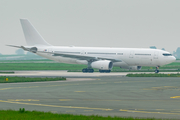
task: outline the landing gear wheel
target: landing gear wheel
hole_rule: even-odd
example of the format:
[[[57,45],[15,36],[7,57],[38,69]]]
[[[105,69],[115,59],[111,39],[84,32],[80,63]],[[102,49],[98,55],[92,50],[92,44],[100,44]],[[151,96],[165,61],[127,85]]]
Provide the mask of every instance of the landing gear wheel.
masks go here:
[[[89,74],[90,73],[93,73],[94,71],[94,69],[88,69]]]
[[[82,71],[83,73],[87,73],[89,71],[87,70],[89,69],[86,68],[82,69]]]
[[[99,70],[100,73],[110,73],[112,71],[110,70]]]
[[[159,70],[155,70],[155,73],[159,73]]]
[[[101,70],[98,71],[101,73],[103,73],[103,71]]]
[[[112,71],[110,70],[106,70],[106,73],[110,73]]]
[[[155,73],[159,73],[159,70],[158,70],[160,66],[157,66],[155,72]]]
[[[90,72],[88,73],[93,73],[94,71],[94,69],[91,69],[86,68],[82,69],[82,72],[85,73]]]

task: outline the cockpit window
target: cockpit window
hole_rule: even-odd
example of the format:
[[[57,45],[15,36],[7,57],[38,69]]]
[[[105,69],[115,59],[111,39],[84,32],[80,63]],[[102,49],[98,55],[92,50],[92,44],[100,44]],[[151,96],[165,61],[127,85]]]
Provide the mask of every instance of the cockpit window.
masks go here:
[[[164,53],[163,56],[172,56],[172,54]]]

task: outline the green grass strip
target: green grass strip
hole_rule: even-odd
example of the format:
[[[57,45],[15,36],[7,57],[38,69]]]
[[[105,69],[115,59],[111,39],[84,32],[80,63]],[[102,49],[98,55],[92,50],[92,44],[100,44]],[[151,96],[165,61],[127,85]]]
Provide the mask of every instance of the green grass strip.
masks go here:
[[[8,72],[0,72],[0,74],[12,74],[16,72],[10,72],[6,71]]]
[[[159,119],[149,118],[145,119],[144,117],[144,119],[136,118],[125,118],[117,117],[113,117],[107,116],[109,117],[104,117],[96,115],[87,116],[83,115],[79,115],[63,114],[56,114],[49,112],[30,111],[25,111],[25,109],[23,108],[18,111],[10,110],[0,110],[0,120],[161,120]]]
[[[45,77],[47,78],[39,78],[41,77],[36,78],[24,77],[12,77],[0,76],[0,83],[11,83],[26,82],[34,82],[49,81],[56,81],[65,80],[67,79],[63,77],[49,78]],[[5,80],[8,78],[8,81]]]
[[[0,60],[0,70],[2,71],[6,71],[23,70],[68,70],[68,72],[82,72],[83,67],[84,68],[87,68],[87,65],[71,64],[60,63],[56,63],[50,60],[46,60],[47,59],[43,60],[17,60],[7,61]],[[167,65],[161,66],[159,70],[162,72],[180,72],[180,62],[174,62],[172,63]],[[141,70],[133,70],[123,69],[119,67],[113,67],[112,72],[154,72],[155,68],[156,67],[151,67],[143,66]],[[94,69],[95,73],[96,72],[100,71],[98,69]]]
[[[151,74],[147,74],[143,73],[144,74],[128,74],[125,76],[130,77],[180,77],[180,74],[179,73],[175,74],[159,74],[155,73]]]
[[[69,70],[69,72],[75,72],[82,71],[83,68],[87,68],[87,65],[71,64],[60,63],[56,63],[50,60],[23,60],[25,61],[20,60],[4,61],[0,60],[0,70],[3,71],[10,70],[8,71],[17,70]],[[166,65],[160,67],[160,71],[180,71],[180,62],[173,62],[173,63]],[[123,69],[119,67],[113,67],[112,71],[115,72],[123,72],[130,71],[132,72],[136,71],[140,72],[137,70],[129,70]],[[155,67],[149,67],[143,66],[141,70],[139,71],[144,72],[150,72],[155,70]],[[98,71],[98,69],[93,69],[96,71]]]

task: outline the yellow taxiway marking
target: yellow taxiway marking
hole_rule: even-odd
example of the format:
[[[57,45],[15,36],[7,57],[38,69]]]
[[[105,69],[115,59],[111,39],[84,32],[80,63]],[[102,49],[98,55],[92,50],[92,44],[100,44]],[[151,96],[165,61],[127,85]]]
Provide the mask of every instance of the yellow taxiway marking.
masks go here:
[[[112,111],[113,109],[102,108],[98,108],[84,107],[70,106],[65,106],[51,105],[43,104],[29,103],[20,102],[8,101],[0,100],[0,102],[9,103],[17,104],[28,105],[41,106],[48,107],[52,107],[65,108],[79,109],[95,110],[109,111]]]
[[[169,97],[172,98],[180,98],[180,96],[175,96],[173,97]]]
[[[58,86],[56,87],[61,86],[68,86],[81,85],[86,85],[90,84],[88,85],[97,84],[105,84],[108,82],[97,82],[99,83],[94,83],[80,84],[75,83],[77,84],[66,84],[54,85],[40,86],[35,86],[21,87],[14,87],[4,88],[0,88],[0,90],[4,90],[15,89],[19,89],[28,88],[32,88],[45,87],[53,87]]]
[[[142,89],[144,90],[162,90],[175,89],[180,89],[180,87],[172,86],[159,86],[161,87],[157,87],[147,88]]]
[[[106,84],[108,82],[100,82],[96,83],[90,83],[91,85],[94,84]]]
[[[138,113],[146,113],[159,114],[171,114],[180,115],[180,113],[175,113],[161,112],[154,112],[142,111],[130,110],[120,109],[119,111],[123,112],[127,112]]]
[[[1,88],[0,90],[3,90],[14,89],[27,88],[35,88],[40,86],[30,86],[28,87],[15,87],[5,88]]]
[[[173,88],[175,86],[165,86],[163,87]]]
[[[73,99],[59,99],[59,101],[71,101]]]
[[[116,83],[123,83],[121,82],[113,82]]]
[[[84,91],[73,91],[76,92],[86,92]]]
[[[83,101],[124,101],[122,100],[104,100],[98,99],[100,100],[96,99],[83,99]]]
[[[38,101],[40,100],[30,99],[8,99],[8,101]]]
[[[78,84],[64,84],[62,85],[54,85],[40,86],[35,86],[21,87],[15,87],[5,88],[1,88],[0,90],[6,90],[11,89],[15,89],[28,88],[32,88],[45,87],[50,87],[59,86],[63,86],[76,85],[80,85]]]
[[[1,88],[0,90],[5,90],[12,89],[14,88]]]
[[[154,109],[157,110],[165,110],[163,109]]]

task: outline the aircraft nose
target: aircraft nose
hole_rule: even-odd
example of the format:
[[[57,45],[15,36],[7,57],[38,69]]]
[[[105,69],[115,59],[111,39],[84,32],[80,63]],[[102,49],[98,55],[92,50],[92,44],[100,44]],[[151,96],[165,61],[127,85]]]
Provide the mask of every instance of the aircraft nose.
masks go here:
[[[177,59],[173,56],[169,56],[171,57],[167,57],[169,58],[165,60],[165,64],[169,64],[175,61]]]

